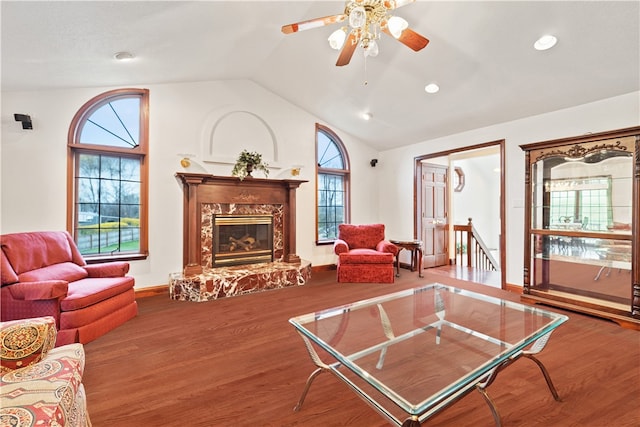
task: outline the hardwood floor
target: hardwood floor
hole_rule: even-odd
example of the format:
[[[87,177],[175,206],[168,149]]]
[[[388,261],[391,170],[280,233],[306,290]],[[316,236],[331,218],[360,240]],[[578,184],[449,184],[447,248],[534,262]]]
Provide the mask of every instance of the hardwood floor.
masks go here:
[[[457,265],[447,265],[445,266],[431,268],[427,271],[431,273],[443,275],[447,277],[479,283],[497,288],[501,288],[501,273],[498,271],[491,271]]]
[[[490,287],[463,281],[427,270],[423,279],[403,269],[395,284],[336,284],[335,271],[315,272],[308,285],[201,303],[172,301],[165,295],[139,298],[139,316],[95,341],[85,345],[87,357],[84,379],[93,426],[226,426],[349,426],[380,427],[388,425],[385,420],[332,375],[321,375],[315,381],[300,412],[292,411],[308,376],[314,369],[302,342],[287,320],[293,316],[436,281],[517,300],[518,295]],[[556,330],[540,358],[548,368],[562,401],[554,402],[537,367],[524,358],[501,373],[488,390],[500,412],[504,426],[640,426],[640,333],[622,328],[611,322],[574,313],[567,313],[571,319]],[[480,394],[473,392],[427,422],[424,426],[494,426],[491,413]]]

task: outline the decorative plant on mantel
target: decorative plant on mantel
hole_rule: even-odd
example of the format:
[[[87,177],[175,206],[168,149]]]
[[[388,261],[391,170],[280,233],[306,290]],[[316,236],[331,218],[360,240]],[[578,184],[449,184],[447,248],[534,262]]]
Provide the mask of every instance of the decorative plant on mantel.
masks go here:
[[[268,164],[262,160],[262,155],[254,151],[250,152],[245,149],[240,154],[232,170],[232,176],[239,177],[241,181],[247,176],[252,177],[251,172],[254,170],[261,170],[267,178],[269,173]]]

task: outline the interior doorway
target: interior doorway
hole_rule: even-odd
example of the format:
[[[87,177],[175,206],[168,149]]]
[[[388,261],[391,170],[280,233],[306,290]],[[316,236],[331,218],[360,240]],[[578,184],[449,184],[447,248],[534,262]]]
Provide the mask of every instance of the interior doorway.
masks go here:
[[[421,162],[421,184],[420,211],[421,223],[419,238],[423,243],[423,267],[428,268],[447,265],[449,258],[448,248],[449,244],[447,226],[448,222],[448,181],[449,167],[438,164]]]
[[[504,289],[506,285],[505,227],[505,206],[504,139],[492,142],[415,157],[415,172],[414,234],[423,241],[424,249],[423,265],[428,268],[451,264],[451,268],[455,269],[456,251],[453,229],[453,225],[465,225],[472,218],[474,227],[486,242],[492,254],[499,264],[499,276],[495,280],[495,285]],[[461,273],[469,276],[468,269]]]

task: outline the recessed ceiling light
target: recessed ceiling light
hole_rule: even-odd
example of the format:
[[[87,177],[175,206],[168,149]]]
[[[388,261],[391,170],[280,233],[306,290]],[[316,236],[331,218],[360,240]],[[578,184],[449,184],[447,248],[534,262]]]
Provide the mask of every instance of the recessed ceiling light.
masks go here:
[[[365,121],[369,121],[373,116],[370,112],[364,112],[363,114],[362,112],[362,117]]]
[[[549,49],[553,47],[557,42],[557,38],[552,35],[545,35],[541,37],[534,43],[534,48],[541,51]]]
[[[134,59],[134,55],[132,53],[122,51],[124,52],[118,52],[114,54],[114,58],[119,61],[128,61]]]
[[[438,85],[434,83],[431,83],[425,86],[425,91],[428,93],[433,94],[438,92],[440,88],[439,87]]]

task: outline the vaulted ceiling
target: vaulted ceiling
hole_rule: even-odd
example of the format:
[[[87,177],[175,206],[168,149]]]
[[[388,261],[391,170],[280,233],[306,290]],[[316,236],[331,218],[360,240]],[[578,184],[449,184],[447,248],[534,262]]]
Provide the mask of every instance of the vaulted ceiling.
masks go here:
[[[344,1],[5,1],[1,2],[2,70],[2,91],[59,89],[98,86],[115,86],[248,78],[337,128],[384,150],[640,90],[640,2],[636,1],[440,1],[421,1],[401,7],[393,13],[407,20],[411,28],[431,40],[428,46],[417,53],[384,34],[379,43],[379,56],[365,60],[359,48],[348,66],[335,67],[338,52],[328,47],[327,38],[340,24],[285,35],[280,32],[281,25],[344,12]],[[554,49],[540,52],[533,49],[533,43],[541,35],[552,33],[559,39]],[[134,53],[135,59],[125,64],[114,60],[113,54],[122,51]],[[423,91],[426,83],[437,82],[441,92],[431,95]],[[374,117],[366,122],[360,116],[367,111]]]

